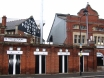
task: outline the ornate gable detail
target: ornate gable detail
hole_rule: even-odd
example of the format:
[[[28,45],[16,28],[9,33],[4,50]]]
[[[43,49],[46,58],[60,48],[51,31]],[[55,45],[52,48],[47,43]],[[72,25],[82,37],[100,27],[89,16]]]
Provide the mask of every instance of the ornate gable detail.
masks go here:
[[[91,15],[95,16],[99,16],[96,10],[92,9],[90,5],[88,4],[87,3],[86,9],[88,10],[88,14]],[[85,8],[82,9],[77,13],[79,17],[80,16],[83,15],[83,12]]]

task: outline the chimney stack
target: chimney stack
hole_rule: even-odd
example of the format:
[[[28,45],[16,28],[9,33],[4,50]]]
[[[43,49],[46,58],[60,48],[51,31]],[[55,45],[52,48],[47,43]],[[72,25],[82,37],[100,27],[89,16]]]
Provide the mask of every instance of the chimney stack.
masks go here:
[[[6,26],[6,21],[7,17],[5,16],[3,16],[2,19],[2,26]]]

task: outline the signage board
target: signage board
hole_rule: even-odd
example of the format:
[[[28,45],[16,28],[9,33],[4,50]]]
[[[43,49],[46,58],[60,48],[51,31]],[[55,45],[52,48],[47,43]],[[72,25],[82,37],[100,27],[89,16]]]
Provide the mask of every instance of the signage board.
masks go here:
[[[82,52],[91,52],[91,50],[85,50]]]
[[[13,51],[15,50],[11,51],[9,50],[8,49],[7,54],[23,54],[23,51]]]
[[[48,52],[34,52],[34,55],[48,55]]]
[[[99,48],[104,48],[104,46],[100,45],[99,45],[95,47]]]
[[[70,55],[70,52],[58,52],[58,55]]]
[[[97,57],[103,57],[103,54],[99,52],[97,52]]]
[[[11,42],[27,42],[27,39],[25,38],[14,38],[8,37],[4,37],[4,41]]]
[[[82,53],[84,52],[80,53],[79,51],[78,55],[80,56],[84,55],[82,56],[89,56],[89,53]]]

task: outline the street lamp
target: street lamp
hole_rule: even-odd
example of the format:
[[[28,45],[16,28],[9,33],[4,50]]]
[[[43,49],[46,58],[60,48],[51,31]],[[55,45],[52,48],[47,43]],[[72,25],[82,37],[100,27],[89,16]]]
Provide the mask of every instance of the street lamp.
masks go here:
[[[79,20],[80,24],[79,22],[80,32],[80,77],[82,74],[82,64],[81,60],[82,56],[82,49],[81,36],[81,19],[84,15],[83,14],[80,18],[80,22]]]
[[[86,17],[86,21],[87,31],[86,38],[87,42],[87,46],[89,46],[89,45],[88,41],[89,43],[88,35],[88,12],[86,8],[83,12]]]
[[[79,23],[80,29],[80,77],[82,74],[82,65],[83,67],[82,62],[82,57],[83,59],[82,54],[82,44],[81,41],[82,43],[81,38],[81,18],[86,15],[86,21],[87,31],[87,35],[86,39],[87,41],[87,45],[89,45],[88,42],[88,12],[85,8],[83,12],[84,13],[80,18],[80,25]]]

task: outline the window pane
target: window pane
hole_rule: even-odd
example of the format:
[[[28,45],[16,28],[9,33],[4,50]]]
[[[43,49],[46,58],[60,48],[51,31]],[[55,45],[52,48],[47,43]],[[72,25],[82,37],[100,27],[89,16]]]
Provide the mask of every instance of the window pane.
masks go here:
[[[94,41],[96,45],[97,36],[94,36]]]
[[[100,42],[100,37],[98,37],[98,42]]]
[[[77,35],[74,35],[74,43],[77,43]]]
[[[86,42],[85,41],[85,36],[82,36],[82,43]]]
[[[78,43],[80,43],[80,34],[78,37]]]

